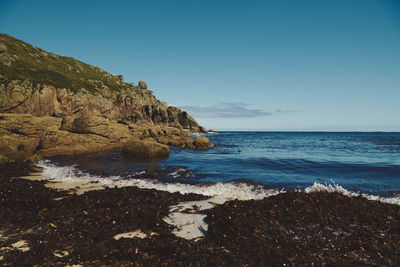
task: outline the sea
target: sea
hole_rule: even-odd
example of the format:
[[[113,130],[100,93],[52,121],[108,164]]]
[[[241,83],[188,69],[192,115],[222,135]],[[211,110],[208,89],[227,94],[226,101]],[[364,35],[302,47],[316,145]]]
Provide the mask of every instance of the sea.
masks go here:
[[[213,196],[223,195],[229,198],[248,199],[258,199],[269,195],[272,189],[276,193],[292,190],[307,191],[330,190],[343,192],[347,194],[390,199],[400,202],[400,132],[269,132],[223,131],[218,133],[203,134],[215,144],[214,148],[199,151],[171,147],[169,159],[155,161],[134,161],[127,159],[118,151],[73,157],[56,157],[43,161],[38,164],[45,169],[44,174],[50,179],[61,181],[79,179],[88,179],[111,186],[126,184],[166,191],[186,193],[196,193]]]

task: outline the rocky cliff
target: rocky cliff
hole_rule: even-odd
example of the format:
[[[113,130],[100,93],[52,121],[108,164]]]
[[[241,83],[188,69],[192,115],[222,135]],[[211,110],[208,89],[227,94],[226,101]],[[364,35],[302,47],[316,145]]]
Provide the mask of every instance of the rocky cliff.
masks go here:
[[[139,81],[138,85],[124,82],[122,75],[114,75],[106,72],[98,67],[89,65],[72,58],[57,55],[32,46],[5,34],[0,34],[0,113],[27,113],[37,116],[56,116],[60,117],[80,113],[84,113],[90,116],[94,115],[117,120],[149,125],[162,125],[187,129],[194,132],[203,130],[191,116],[178,108],[157,100],[144,81]]]
[[[109,148],[121,147],[128,139],[138,139],[153,138],[161,143],[196,149],[196,142],[188,137],[188,132],[202,132],[206,131],[188,113],[157,99],[144,81],[139,81],[137,85],[124,82],[123,76],[108,73],[98,67],[89,65],[70,57],[64,57],[45,51],[5,34],[0,34],[0,113],[4,113],[0,117],[0,154],[13,157],[36,154],[48,155],[84,153]],[[202,148],[211,146],[211,144],[201,144]],[[12,125],[17,125],[19,130],[15,130]],[[24,127],[29,134],[24,133]]]

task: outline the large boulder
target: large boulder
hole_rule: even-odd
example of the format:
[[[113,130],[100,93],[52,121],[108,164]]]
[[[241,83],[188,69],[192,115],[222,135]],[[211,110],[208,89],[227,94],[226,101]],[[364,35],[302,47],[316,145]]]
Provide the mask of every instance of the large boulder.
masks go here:
[[[39,142],[47,128],[52,127],[58,128],[61,123],[61,119],[47,116],[43,117],[34,117],[29,114],[0,114],[0,154],[4,155],[11,159],[24,159],[33,155],[38,148]]]
[[[80,134],[58,129],[57,127],[49,127],[46,131],[40,141],[39,150],[36,152],[40,155],[45,157],[59,155],[75,155],[87,153],[94,153],[111,150],[118,149],[122,148],[122,143],[118,142],[117,143],[111,142],[108,138],[97,135],[91,134]]]
[[[148,88],[147,83],[141,80],[140,80],[138,84],[138,86],[142,89],[147,89]]]
[[[89,134],[96,135],[107,138],[110,143],[114,143],[126,140],[130,137],[133,133],[126,124],[116,122],[109,119],[96,116],[68,116],[63,119],[62,123],[61,130],[65,130],[73,133],[84,134]]]
[[[123,145],[122,152],[126,157],[145,160],[148,159],[154,159],[169,158],[169,147],[166,145],[158,143],[152,140],[129,140]]]
[[[168,145],[175,146],[183,147],[185,144],[185,140],[182,136],[176,135],[171,135],[169,136],[161,136],[158,138],[158,142]]]
[[[214,146],[209,140],[207,137],[202,136],[198,136],[193,142],[193,143],[197,150],[198,149],[207,149]]]
[[[14,114],[4,113],[0,115],[0,154],[6,156],[11,159],[26,159],[34,154],[38,154],[44,156],[67,155],[72,155],[104,151],[121,148],[124,142],[130,138],[137,137],[137,133],[130,130],[129,126],[104,118],[94,116],[88,117],[75,116],[75,117],[69,116],[63,119],[49,116],[35,117],[30,114]]]

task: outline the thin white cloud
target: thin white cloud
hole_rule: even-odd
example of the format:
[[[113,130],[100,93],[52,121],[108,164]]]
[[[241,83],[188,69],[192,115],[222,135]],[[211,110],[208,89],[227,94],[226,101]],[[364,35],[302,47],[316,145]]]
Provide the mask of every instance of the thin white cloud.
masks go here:
[[[202,118],[231,118],[248,117],[246,118],[255,117],[259,117],[272,115],[272,113],[263,110],[257,109],[250,109],[246,107],[249,105],[242,103],[232,103],[220,102],[216,105],[212,106],[203,106],[205,107],[197,106],[181,106],[182,109],[187,111],[190,114],[195,117]]]
[[[297,110],[286,110],[276,109],[275,112],[278,113],[295,113],[300,111]]]

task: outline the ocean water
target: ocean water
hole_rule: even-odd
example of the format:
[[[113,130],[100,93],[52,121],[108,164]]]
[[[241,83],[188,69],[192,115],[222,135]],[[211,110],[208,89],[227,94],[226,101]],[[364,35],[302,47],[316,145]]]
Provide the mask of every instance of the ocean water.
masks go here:
[[[339,185],[345,190],[387,197],[400,193],[400,133],[362,132],[339,133],[323,132],[223,132],[214,134],[205,134],[215,144],[215,148],[204,151],[197,151],[175,148],[171,149],[170,157],[166,160],[151,162],[134,162],[126,159],[117,151],[105,154],[80,156],[75,158],[61,157],[53,158],[41,164],[45,167],[51,167],[54,173],[61,168],[69,168],[68,177],[78,178],[85,175],[97,180],[128,181],[132,179],[141,179],[166,186],[179,185],[176,189],[201,187],[210,190],[225,190],[234,185],[236,194],[240,191],[251,190],[261,192],[261,187],[281,190],[310,188],[314,183]],[[59,172],[56,176],[65,175]]]

